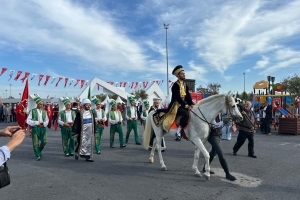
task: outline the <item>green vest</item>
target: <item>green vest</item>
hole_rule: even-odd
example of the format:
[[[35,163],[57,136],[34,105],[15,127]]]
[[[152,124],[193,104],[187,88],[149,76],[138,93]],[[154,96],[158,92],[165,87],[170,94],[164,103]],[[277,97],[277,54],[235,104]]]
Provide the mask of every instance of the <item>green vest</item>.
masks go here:
[[[130,110],[131,106],[128,106],[127,109],[127,115],[130,119],[131,117],[131,108]],[[136,107],[134,107],[135,111],[135,116],[137,116],[137,112]]]
[[[60,115],[61,121],[66,122],[66,112],[67,111],[63,110],[61,112],[60,110]],[[71,112],[72,121],[74,122],[76,113],[74,112],[76,111],[70,110]],[[62,126],[63,125],[59,125],[60,129]]]
[[[144,110],[143,111],[143,116],[146,117],[147,117],[147,113],[146,112],[148,111]]]
[[[96,109],[92,109],[92,113],[93,113],[95,119],[97,116],[97,110]],[[102,118],[106,117],[105,116],[105,113],[103,109],[101,109]]]
[[[110,113],[110,117],[112,120],[116,120],[115,114],[113,110],[111,110]],[[120,120],[121,118],[121,114],[119,110],[117,110],[119,117]]]
[[[38,121],[38,113],[37,108],[35,108],[31,110],[32,116],[32,120],[34,121]],[[46,111],[44,110],[42,110],[42,119],[44,123],[46,120]]]

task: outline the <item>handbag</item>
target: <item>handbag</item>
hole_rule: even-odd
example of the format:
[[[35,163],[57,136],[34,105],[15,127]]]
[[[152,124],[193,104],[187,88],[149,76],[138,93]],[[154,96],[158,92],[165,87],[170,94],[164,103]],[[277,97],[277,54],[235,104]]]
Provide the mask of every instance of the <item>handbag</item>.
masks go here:
[[[232,125],[230,129],[231,132],[236,132],[237,130],[236,124],[232,124]]]
[[[4,164],[0,166],[0,188],[2,188],[10,184],[10,176],[8,168],[6,163],[4,163]]]

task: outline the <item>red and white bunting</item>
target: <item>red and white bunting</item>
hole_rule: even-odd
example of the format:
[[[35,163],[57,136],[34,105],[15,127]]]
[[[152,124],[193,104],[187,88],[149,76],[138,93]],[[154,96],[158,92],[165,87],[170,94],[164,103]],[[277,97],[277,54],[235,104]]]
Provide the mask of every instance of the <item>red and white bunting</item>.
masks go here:
[[[69,87],[70,86],[71,86],[74,80],[75,79],[70,79]]]
[[[56,77],[53,77],[51,84],[55,81]]]
[[[135,82],[132,82],[131,85],[130,89],[131,88],[132,89],[134,85]]]
[[[164,80],[161,80],[161,82],[160,86],[163,84]]]
[[[80,81],[80,79],[77,79],[75,84],[74,86],[75,88]]]
[[[34,78],[37,74],[32,74],[31,80],[35,79]]]
[[[81,87],[79,88],[82,88],[84,86],[85,82],[85,80],[81,80]]]
[[[25,73],[24,77],[20,79],[22,82],[23,83],[28,77],[30,73],[29,72],[25,72]]]
[[[50,77],[49,75],[46,75],[45,82],[44,81],[44,86],[46,86]]]
[[[89,81],[90,80],[86,80],[86,84],[84,85],[88,85]]]
[[[8,69],[6,68],[2,68],[1,71],[0,76]]]
[[[128,82],[124,82],[123,85],[123,87],[126,87],[127,83]]]
[[[16,77],[15,76],[14,80],[17,81],[22,73],[22,71],[18,71]]]
[[[69,79],[70,78],[65,77],[65,83],[64,87],[66,87],[67,83]]]
[[[57,87],[59,83],[63,78],[61,77],[59,77],[55,87]]]
[[[14,72],[14,70],[10,70],[9,78],[8,81],[11,79]]]
[[[40,86],[40,83],[44,76],[45,75],[41,74],[40,73],[39,78],[38,86]]]
[[[137,88],[139,83],[140,82],[135,82],[135,87],[133,88]]]
[[[143,82],[143,89],[146,89],[148,84],[148,82]]]
[[[120,87],[122,87],[122,83],[124,82],[120,82]]]

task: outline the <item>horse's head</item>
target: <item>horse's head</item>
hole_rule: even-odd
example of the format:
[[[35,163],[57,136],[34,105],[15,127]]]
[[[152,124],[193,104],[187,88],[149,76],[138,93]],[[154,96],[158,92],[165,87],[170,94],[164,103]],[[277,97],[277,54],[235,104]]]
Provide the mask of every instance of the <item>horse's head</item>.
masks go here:
[[[236,107],[235,98],[234,100],[233,95],[231,91],[229,91],[225,98],[226,98],[226,106],[227,114],[231,117],[233,121],[242,121],[243,119],[243,118],[237,106]]]

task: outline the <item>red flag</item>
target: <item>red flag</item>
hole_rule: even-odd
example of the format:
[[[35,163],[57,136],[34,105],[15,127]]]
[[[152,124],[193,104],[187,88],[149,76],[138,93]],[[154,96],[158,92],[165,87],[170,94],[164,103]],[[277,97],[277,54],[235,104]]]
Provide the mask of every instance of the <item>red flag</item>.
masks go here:
[[[17,81],[22,73],[22,71],[18,71],[16,77],[15,76],[14,80]]]
[[[120,82],[120,87],[122,87],[122,83],[124,82]]]
[[[100,84],[97,83],[98,90],[100,90]]]
[[[80,79],[77,79],[75,84],[74,86],[75,88],[80,81]]]
[[[40,73],[39,78],[38,86],[40,86],[40,83],[44,76],[45,75],[41,74]]]
[[[27,77],[28,77],[30,73],[29,72],[25,72],[25,74],[23,78],[19,80],[23,81],[21,82],[23,83]]]
[[[6,68],[2,68],[1,71],[0,76],[8,69]]]
[[[133,88],[134,84],[134,82],[132,82],[131,85],[131,90]]]
[[[154,81],[158,84],[158,80]]]
[[[170,89],[174,83],[174,82],[171,81],[171,83],[169,87]]]
[[[27,78],[26,83],[23,92],[21,101],[19,106],[17,110],[16,109],[17,116],[16,116],[18,123],[18,124],[24,131],[27,127],[26,121],[27,117],[26,110],[27,106],[27,102],[29,93],[28,84],[28,80]]]
[[[65,80],[65,84],[64,86],[65,88],[68,81],[70,79],[66,77]]]
[[[123,87],[126,87],[127,82],[124,82],[123,85]]]
[[[57,87],[59,83],[63,78],[61,77],[59,77],[55,87]]]
[[[49,75],[46,75],[46,79],[44,83],[44,85],[45,87],[50,77]]]
[[[81,80],[81,87],[79,88],[82,88],[84,86],[85,80]]]
[[[134,88],[138,87],[139,82],[135,82],[135,87]]]
[[[145,90],[148,84],[148,82],[143,82],[143,87]]]
[[[115,84],[113,83],[115,82],[110,82],[111,85]]]

